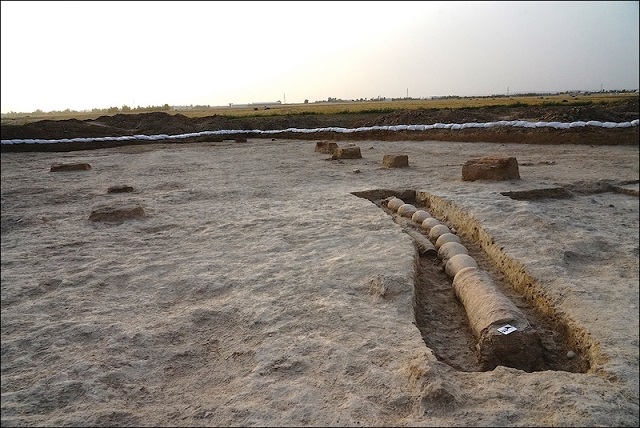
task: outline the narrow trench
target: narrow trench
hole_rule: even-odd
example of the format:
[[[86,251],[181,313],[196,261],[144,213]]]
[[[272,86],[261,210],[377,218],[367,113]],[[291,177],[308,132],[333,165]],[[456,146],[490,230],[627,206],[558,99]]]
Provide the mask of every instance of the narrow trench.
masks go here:
[[[414,309],[416,324],[427,347],[431,349],[438,360],[459,371],[466,372],[476,372],[493,370],[484,365],[476,349],[477,339],[473,333],[464,307],[456,296],[452,286],[452,279],[446,275],[442,261],[433,254],[422,254],[418,251],[419,256],[416,263],[414,301]],[[550,308],[537,308],[535,300],[530,300],[518,294],[502,272],[494,264],[479,243],[462,234],[458,234],[462,245],[466,247],[470,255],[477,263],[478,267],[487,273],[501,293],[513,302],[540,336],[542,352],[539,360],[531,371],[542,371],[547,370],[586,373],[591,367],[590,357],[587,351],[591,344],[576,344],[576,337],[582,337],[580,332],[575,332],[558,316],[549,315]],[[382,200],[393,195],[408,204],[428,212],[444,224],[452,228],[448,223],[424,206],[420,206],[416,201],[416,192],[408,191],[373,190],[362,192],[353,192],[355,196],[367,199],[396,219],[399,215],[382,204]],[[402,224],[410,225],[429,239],[418,223],[403,221]],[[412,237],[417,249],[419,243]]]
[[[427,347],[431,349],[438,360],[459,371],[468,372],[484,371],[476,355],[475,348],[476,341],[469,327],[465,309],[455,296],[451,285],[451,281],[445,273],[438,258],[420,257],[419,263],[416,274],[414,310],[416,319],[416,324]]]

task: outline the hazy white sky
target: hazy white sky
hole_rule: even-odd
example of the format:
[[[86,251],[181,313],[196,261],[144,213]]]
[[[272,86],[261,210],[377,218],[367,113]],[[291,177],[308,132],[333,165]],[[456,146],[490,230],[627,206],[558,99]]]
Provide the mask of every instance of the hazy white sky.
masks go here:
[[[1,1],[1,112],[22,112],[155,105],[222,105],[281,100],[288,103],[325,100],[329,97],[348,99],[382,97],[427,97],[437,95],[483,95],[550,91],[617,89],[639,89],[639,1],[504,2],[306,2],[200,2],[59,2]]]

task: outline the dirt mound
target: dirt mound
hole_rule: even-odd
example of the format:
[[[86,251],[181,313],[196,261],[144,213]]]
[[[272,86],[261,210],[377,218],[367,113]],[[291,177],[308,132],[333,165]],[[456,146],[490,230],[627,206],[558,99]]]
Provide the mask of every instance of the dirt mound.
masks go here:
[[[1,132],[2,139],[60,139],[85,137],[90,138],[108,136],[117,136],[130,135],[130,133],[117,127],[113,127],[89,120],[82,121],[75,119],[70,119],[66,120],[46,120],[20,125],[2,125]]]
[[[137,133],[145,133],[150,130],[160,133],[173,132],[177,129],[188,128],[192,120],[181,114],[172,115],[162,112],[153,112],[145,114],[117,114],[113,116],[102,116],[93,121],[96,123]]]
[[[363,126],[373,126],[448,123],[461,123],[477,122],[481,123],[504,120],[550,121],[568,122],[595,120],[605,122],[623,122],[637,119],[639,114],[639,98],[627,100],[616,103],[604,104],[593,104],[577,106],[504,106],[473,108],[475,107],[452,109],[436,109],[402,110],[390,113],[367,123]]]
[[[334,127],[355,128],[368,126],[401,125],[426,125],[438,123],[460,123],[476,122],[480,123],[504,120],[552,121],[567,122],[596,120],[604,122],[622,122],[637,119],[640,112],[638,98],[613,103],[603,104],[536,106],[492,106],[476,108],[399,110],[389,113],[298,114],[248,117],[232,117],[217,115],[192,119],[184,115],[161,112],[102,116],[94,120],[46,120],[20,125],[3,124],[1,129],[2,139],[64,139],[69,138],[146,135],[174,135],[221,130],[280,130],[292,128],[305,129]],[[521,142],[604,144],[599,131],[591,129],[572,129],[570,133],[543,129],[528,130],[514,129],[493,129],[489,130],[460,130],[453,134],[448,130],[434,130],[416,134],[398,133],[352,134],[316,133],[308,135],[293,132],[278,134],[279,138],[324,138],[333,139],[374,138],[385,139],[394,138],[471,141],[489,141],[500,142],[520,140],[522,132],[538,135],[531,140]],[[638,144],[638,127],[621,130],[606,130],[610,134],[616,133],[615,138],[606,140],[606,144]],[[57,144],[41,145],[26,145],[28,150],[72,150],[104,147],[115,144],[137,144],[141,142],[125,142],[111,143],[99,142],[90,147],[86,143],[82,146],[71,148]],[[21,147],[7,147],[3,144],[2,151],[21,151]],[[195,142],[202,140],[197,138],[188,141]],[[578,132],[585,138],[577,138]]]

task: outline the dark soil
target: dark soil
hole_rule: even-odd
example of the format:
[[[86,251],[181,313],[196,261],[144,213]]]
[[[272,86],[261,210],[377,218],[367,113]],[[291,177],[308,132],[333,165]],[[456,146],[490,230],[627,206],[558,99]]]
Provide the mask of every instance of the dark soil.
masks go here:
[[[564,122],[597,120],[604,122],[622,122],[635,120],[640,117],[638,98],[606,104],[594,104],[583,106],[506,106],[471,108],[400,110],[389,113],[354,113],[286,115],[279,116],[231,117],[216,115],[198,118],[190,118],[180,114],[170,114],[161,112],[102,116],[94,120],[44,120],[21,125],[2,124],[1,139],[69,139],[67,138],[165,134],[170,135],[220,130],[275,130],[291,128],[313,128],[336,127],[353,128],[380,125],[415,125],[419,124],[485,122],[505,120],[552,121]],[[350,134],[326,133],[278,133],[277,138],[318,139],[391,139],[459,141],[512,142],[547,144],[638,144],[638,127],[617,129],[604,129],[591,127],[560,130],[549,128],[529,129],[505,127],[483,129],[474,128],[453,131],[446,129],[435,129],[427,131],[373,132],[361,132]],[[2,151],[44,150],[51,151],[63,151],[106,147],[129,144],[150,144],[144,141],[123,142],[2,145]],[[215,141],[223,136],[209,136],[179,140],[181,142]],[[237,138],[262,137],[249,132],[245,135],[233,134]],[[160,142],[177,142],[172,140]]]

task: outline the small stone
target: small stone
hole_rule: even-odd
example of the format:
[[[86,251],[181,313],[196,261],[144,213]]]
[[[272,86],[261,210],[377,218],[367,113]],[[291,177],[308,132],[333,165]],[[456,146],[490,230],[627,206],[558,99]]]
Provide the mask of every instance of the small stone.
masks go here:
[[[50,168],[50,172],[69,171],[78,171],[91,170],[91,166],[87,163],[79,163],[61,164],[53,164]]]
[[[89,217],[89,221],[100,222],[120,222],[131,219],[141,218],[146,216],[144,209],[140,206],[113,207],[109,206],[103,206],[92,211]]]
[[[107,189],[108,194],[109,193],[124,193],[133,192],[133,190],[134,190],[132,186],[123,185],[119,185],[117,186],[112,186]]]
[[[566,356],[568,359],[572,359],[576,357],[576,353],[573,351],[568,351],[566,355]]]
[[[354,169],[353,172],[354,173],[359,174],[357,173],[361,173],[361,170],[359,169]]]

